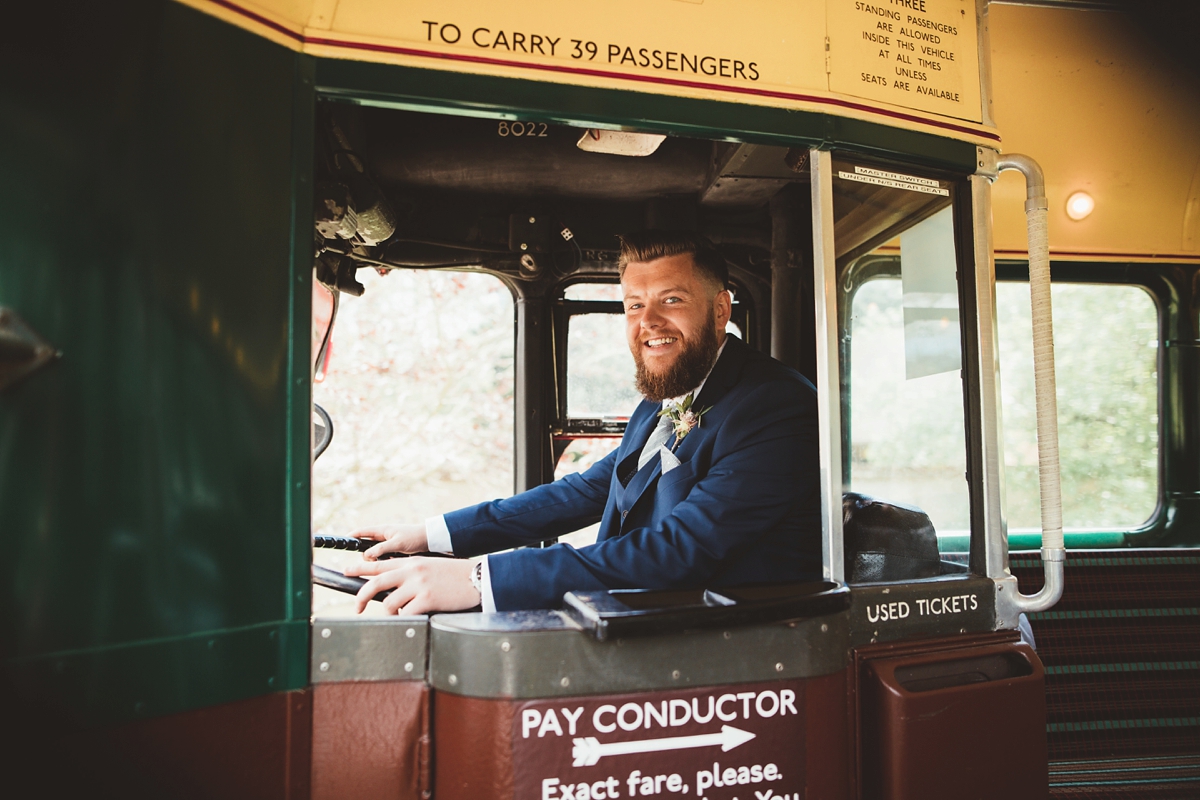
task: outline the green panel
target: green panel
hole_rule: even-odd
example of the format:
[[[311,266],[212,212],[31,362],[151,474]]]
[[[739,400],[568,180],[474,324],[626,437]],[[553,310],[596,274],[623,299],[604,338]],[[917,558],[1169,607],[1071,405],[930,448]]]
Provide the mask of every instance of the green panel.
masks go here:
[[[307,620],[280,623],[269,623],[116,646],[110,646],[13,661],[10,669],[20,690],[54,698],[55,703],[73,710],[74,715],[86,721],[110,722],[151,717],[238,700],[278,690],[304,686],[307,682],[307,659],[294,654],[307,654],[310,629]]]
[[[1087,531],[1085,532],[1065,532],[1064,537],[1066,549],[1095,549],[1121,547],[1126,546],[1126,532]],[[1041,532],[1013,533],[1009,535],[1009,548],[1011,552],[1032,550],[1037,551],[1041,546]],[[970,542],[969,534],[950,534],[938,536],[939,548],[942,552],[969,552]]]
[[[125,713],[141,702],[146,713],[163,713],[306,684],[307,637],[298,633],[308,616],[308,384],[309,248],[312,109],[311,60],[178,4],[161,0],[98,4],[74,0],[38,9],[38,24],[8,26],[21,34],[0,48],[0,168],[6,190],[0,198],[0,299],[63,352],[59,362],[0,394],[0,582],[4,596],[0,640],[28,678],[50,663],[64,665],[59,691],[99,713]],[[212,639],[217,655],[198,656],[195,643]]]
[[[738,103],[682,98],[636,92],[585,87],[321,58],[317,65],[317,85],[321,95],[383,106],[565,123],[631,126],[641,130],[684,136],[765,143],[845,146],[968,173],[976,171],[976,146],[944,137],[829,115]]]

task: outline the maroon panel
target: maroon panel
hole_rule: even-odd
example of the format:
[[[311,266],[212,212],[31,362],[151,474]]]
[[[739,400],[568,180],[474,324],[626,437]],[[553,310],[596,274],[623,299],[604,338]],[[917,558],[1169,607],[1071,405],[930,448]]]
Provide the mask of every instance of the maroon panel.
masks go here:
[[[101,767],[87,778],[87,796],[214,798],[225,800],[305,800],[309,795],[311,700],[308,690],[268,695],[105,729],[93,729],[72,735],[62,751],[64,764],[79,763],[67,753],[86,753]]]
[[[438,800],[511,800],[513,793],[512,733],[515,705],[512,701],[475,699],[444,693],[434,693],[433,709],[434,753],[434,790]]]
[[[806,722],[807,798],[826,800],[850,797],[852,735],[849,724],[850,715],[847,672],[840,672],[832,675],[808,679],[805,690]]]
[[[1048,785],[1043,668],[1035,653],[1023,644],[1001,644],[918,652],[867,660],[860,678],[861,772],[862,796],[868,800],[951,800],[968,795],[978,800],[1047,797]],[[989,672],[997,665],[1009,665],[1010,671]]]
[[[417,681],[391,681],[387,682],[354,682],[319,684],[312,688],[312,800],[334,800],[351,797],[361,800],[420,800],[429,796],[428,765],[429,741],[429,692],[424,683]]]

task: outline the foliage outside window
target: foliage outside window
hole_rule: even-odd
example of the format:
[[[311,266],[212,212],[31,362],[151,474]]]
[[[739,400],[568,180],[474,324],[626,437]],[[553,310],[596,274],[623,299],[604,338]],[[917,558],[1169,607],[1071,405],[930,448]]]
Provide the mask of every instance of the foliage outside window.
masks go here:
[[[620,314],[590,313],[570,316],[568,331],[567,358],[567,416],[571,418],[599,418],[610,417],[627,418],[637,406],[641,399],[634,387],[635,370],[633,357],[626,342],[625,319]]]
[[[1146,522],[1156,509],[1158,490],[1157,306],[1149,294],[1138,286],[1055,283],[1052,289],[1064,528],[1128,530]],[[1029,293],[1027,283],[1001,282],[997,292],[1008,530],[1040,528]]]
[[[358,276],[367,289],[361,297],[343,296],[334,330],[329,369],[323,381],[314,385],[314,400],[330,413],[336,431],[331,445],[313,467],[313,534],[342,535],[369,524],[422,521],[428,516],[513,493],[513,309],[510,291],[496,278],[484,274],[398,270],[384,276],[362,269]],[[346,611],[346,596],[314,586],[314,612]],[[316,562],[337,569],[359,556],[336,551],[315,550]]]
[[[899,278],[887,277],[867,281],[855,290],[850,311],[850,392],[849,424],[851,435],[849,489],[892,502],[917,506],[929,515],[938,534],[969,530],[969,499],[964,475],[966,467],[963,398],[960,373],[956,370],[906,379],[905,323],[902,284]]]

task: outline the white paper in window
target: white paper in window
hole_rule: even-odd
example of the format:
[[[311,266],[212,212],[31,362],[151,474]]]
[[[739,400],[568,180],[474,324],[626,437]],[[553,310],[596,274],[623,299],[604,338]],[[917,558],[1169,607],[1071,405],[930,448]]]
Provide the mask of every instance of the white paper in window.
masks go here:
[[[903,233],[900,238],[906,372],[907,380],[940,373],[959,370],[961,366],[961,346],[952,207],[947,207]]]

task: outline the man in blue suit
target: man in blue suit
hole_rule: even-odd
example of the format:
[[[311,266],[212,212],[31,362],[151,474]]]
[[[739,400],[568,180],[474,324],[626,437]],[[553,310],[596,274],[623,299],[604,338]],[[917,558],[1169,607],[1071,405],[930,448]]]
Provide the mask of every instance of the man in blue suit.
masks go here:
[[[817,422],[815,389],[802,375],[724,333],[732,309],[725,260],[707,239],[687,232],[648,231],[623,237],[620,266],[628,340],[637,368],[637,388],[645,398],[630,419],[620,446],[588,470],[513,496],[451,512],[420,525],[380,526],[353,534],[379,541],[348,574],[372,576],[357,597],[360,612],[379,590],[394,590],[383,603],[391,613],[411,614],[466,609],[481,604],[485,611],[560,607],[564,593],[577,589],[714,587],[769,581],[816,579],[821,575]],[[496,552],[555,538],[600,520],[597,543],[577,549],[567,545]],[[374,561],[383,552],[445,552],[468,557],[492,554],[475,561],[425,558]]]

